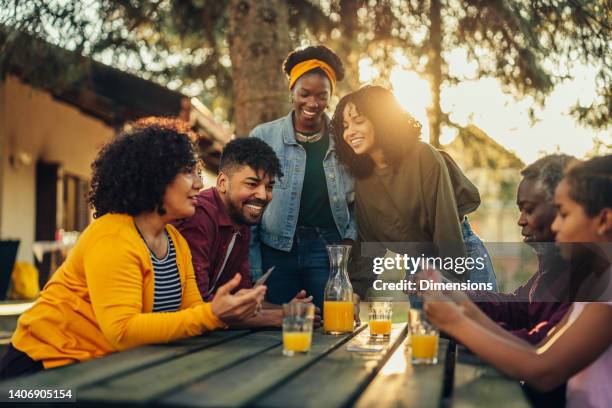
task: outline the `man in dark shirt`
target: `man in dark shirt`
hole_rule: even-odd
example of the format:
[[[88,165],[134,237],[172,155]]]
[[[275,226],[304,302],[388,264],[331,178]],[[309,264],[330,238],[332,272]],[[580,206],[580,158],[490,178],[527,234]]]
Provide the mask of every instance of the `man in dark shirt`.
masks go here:
[[[571,279],[574,271],[582,267],[577,264],[565,262],[554,244],[555,236],[551,228],[556,215],[556,211],[553,200],[556,187],[563,177],[565,168],[574,158],[567,155],[554,154],[541,158],[521,171],[522,178],[517,193],[517,202],[520,212],[518,223],[525,242],[535,250],[538,260],[538,269],[528,282],[511,293],[499,293],[478,291],[458,292],[450,294],[454,301],[462,304],[464,313],[472,319],[493,332],[506,330],[523,340],[532,344],[539,344],[565,316],[573,300]],[[523,388],[533,406],[565,406],[565,383],[548,392],[539,392],[525,384]],[[441,275],[435,271],[427,271],[421,279],[433,278],[441,281]]]
[[[179,221],[175,225],[186,239],[191,250],[196,279],[201,294],[204,300],[211,300],[217,289],[238,274],[242,277],[238,290],[253,287],[249,269],[248,258],[250,238],[250,226],[260,223],[267,204],[271,201],[274,179],[282,177],[282,170],[276,154],[265,142],[255,138],[233,140],[225,146],[222,154],[216,186],[201,191],[196,200],[196,212],[192,217]],[[241,324],[242,327],[273,326],[282,326],[282,310],[279,306],[264,302],[263,308],[257,315]],[[294,300],[309,302],[313,299],[306,296],[306,291],[299,291]]]
[[[520,215],[518,222],[525,242],[536,251],[538,258],[538,269],[528,282],[516,289],[513,293],[469,292],[468,295],[477,302],[478,307],[492,320],[519,337],[533,344],[539,343],[564,316],[569,306],[568,292],[571,265],[563,260],[554,244],[555,236],[551,229],[556,213],[553,198],[555,188],[563,176],[564,170],[568,163],[575,159],[571,156],[557,154],[543,157],[521,171],[523,178],[518,186],[517,199]]]

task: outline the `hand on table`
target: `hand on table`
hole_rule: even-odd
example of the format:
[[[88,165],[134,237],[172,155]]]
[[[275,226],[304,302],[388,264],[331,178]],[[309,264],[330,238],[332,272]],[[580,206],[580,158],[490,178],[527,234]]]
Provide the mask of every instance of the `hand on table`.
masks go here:
[[[232,279],[223,286],[219,287],[211,303],[211,307],[213,312],[219,319],[228,324],[238,322],[246,319],[254,315],[261,307],[261,302],[263,301],[267,287],[264,285],[251,289],[242,289],[237,293],[232,295],[231,291],[237,287],[241,280],[241,276],[237,273]]]
[[[308,304],[308,303],[312,303],[313,296],[307,296],[307,292],[304,290],[300,290],[296,295],[290,302],[296,302]],[[322,323],[321,309],[315,306],[314,316],[313,327],[316,328],[320,327]]]

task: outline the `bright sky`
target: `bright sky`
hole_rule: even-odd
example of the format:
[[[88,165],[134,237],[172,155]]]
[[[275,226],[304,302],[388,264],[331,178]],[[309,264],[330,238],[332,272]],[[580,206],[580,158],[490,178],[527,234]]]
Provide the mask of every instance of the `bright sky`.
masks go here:
[[[536,111],[540,120],[532,124],[527,110],[534,104],[530,96],[518,101],[511,96],[504,94],[499,81],[493,78],[465,81],[455,86],[443,87],[441,95],[442,110],[449,113],[452,120],[461,125],[473,124],[482,129],[496,141],[515,153],[527,164],[548,153],[561,152],[581,157],[594,148],[593,138],[597,137],[605,143],[612,144],[612,131],[597,131],[583,127],[568,113],[570,109],[579,99],[581,103],[590,103],[595,95],[595,82],[596,70],[581,65],[572,72],[574,79],[557,86],[548,97],[544,108]],[[390,80],[396,96],[403,107],[423,124],[423,139],[429,140],[429,127],[427,121],[426,110],[432,101],[428,82],[414,72],[405,70],[398,66],[391,71]],[[449,68],[452,74],[470,76],[476,67],[467,62],[465,54],[459,50],[449,55]],[[379,75],[371,66],[371,61],[363,59],[360,63],[360,80],[366,83]],[[441,144],[449,143],[455,136],[453,129],[444,129],[441,138]]]

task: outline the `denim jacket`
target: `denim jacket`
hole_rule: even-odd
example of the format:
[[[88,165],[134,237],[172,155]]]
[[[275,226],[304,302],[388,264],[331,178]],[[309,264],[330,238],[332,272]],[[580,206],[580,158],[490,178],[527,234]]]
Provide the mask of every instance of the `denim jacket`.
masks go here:
[[[261,224],[253,227],[249,258],[251,274],[255,278],[261,275],[261,261],[260,242],[278,250],[290,252],[297,224],[306,163],[306,153],[303,147],[296,141],[292,117],[293,111],[286,116],[258,126],[248,136],[259,138],[272,147],[279,159],[284,176],[276,182],[273,191],[273,198],[264,212]],[[341,237],[355,239],[356,233],[354,214],[354,180],[336,156],[333,138],[330,136],[330,144],[323,161],[331,209],[336,226]],[[329,129],[329,117],[324,117]]]

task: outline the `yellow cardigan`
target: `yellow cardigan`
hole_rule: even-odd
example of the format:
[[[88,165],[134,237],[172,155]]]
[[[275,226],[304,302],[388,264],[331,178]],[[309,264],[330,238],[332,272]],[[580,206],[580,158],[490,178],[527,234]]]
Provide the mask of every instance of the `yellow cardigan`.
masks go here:
[[[143,240],[138,233],[132,217],[124,214],[107,214],[96,220],[85,230],[67,259],[55,273],[45,287],[36,303],[19,318],[17,328],[12,339],[13,346],[34,360],[41,361],[46,369],[99,357],[114,352],[146,344],[168,342],[185,337],[227,326],[213,314],[210,304],[202,301],[195,279],[189,247],[184,238],[169,224],[166,229],[176,246],[176,259],[182,285],[182,301],[180,311],[152,313],[154,293],[154,276],[149,252]]]

